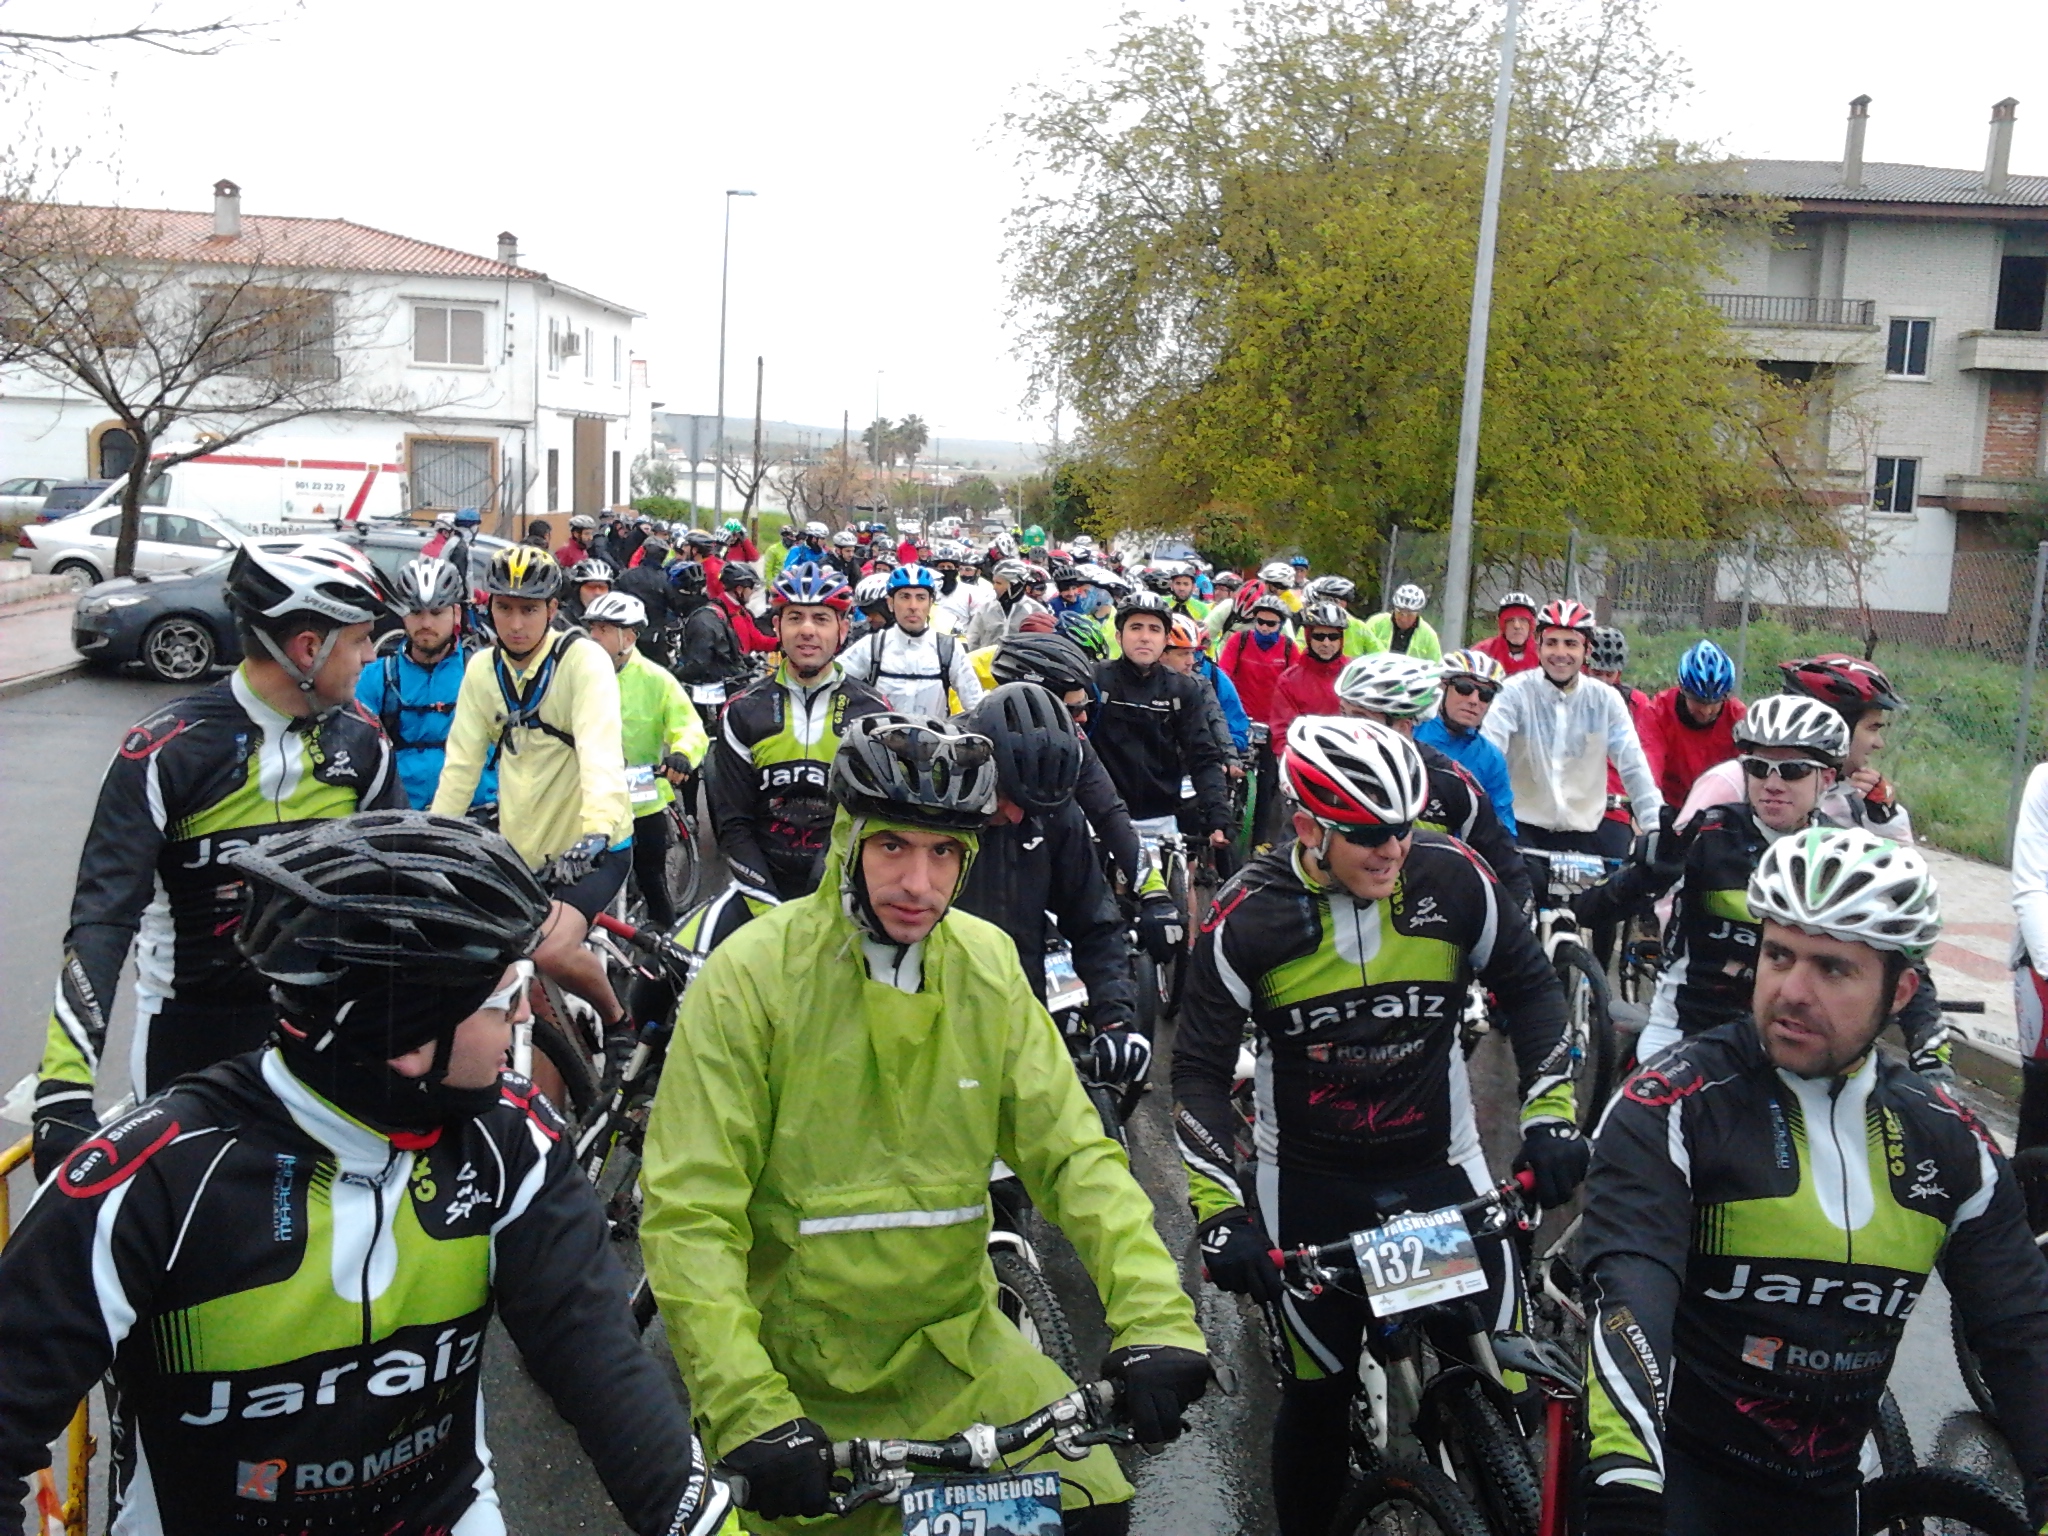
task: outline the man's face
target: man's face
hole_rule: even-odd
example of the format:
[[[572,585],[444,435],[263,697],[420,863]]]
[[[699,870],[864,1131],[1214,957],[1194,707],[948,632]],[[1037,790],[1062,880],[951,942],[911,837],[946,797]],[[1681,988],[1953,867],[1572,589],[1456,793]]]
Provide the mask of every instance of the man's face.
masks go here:
[[[1621,681],[1623,673],[1619,670],[1602,670],[1589,665],[1584,668],[1586,674],[1597,680],[1619,689],[1622,685]]]
[[[1192,597],[1196,589],[1194,576],[1183,574],[1172,577],[1169,584],[1175,599],[1186,600]]]
[[[1306,631],[1307,644],[1311,654],[1317,660],[1327,662],[1336,658],[1341,650],[1345,636],[1343,631],[1323,628],[1311,628]]]
[[[596,622],[588,626],[588,635],[612,657],[615,669],[622,669],[629,654],[633,651],[637,635],[636,630],[608,622]]]
[[[890,594],[889,605],[897,625],[910,635],[914,636],[923,633],[929,625],[934,596],[929,588],[917,587],[904,587]]]
[[[1419,615],[1416,611],[1395,608],[1392,612],[1392,622],[1394,627],[1403,631],[1413,630],[1419,620]]]
[[[904,946],[924,939],[945,913],[958,886],[965,862],[965,844],[950,834],[906,830],[880,831],[863,842],[860,853],[869,902],[891,940]]]
[[[1190,674],[1194,670],[1196,653],[1193,649],[1181,647],[1169,647],[1162,652],[1161,663],[1174,671],[1184,674]]]
[[[1315,852],[1331,879],[1359,901],[1384,900],[1393,893],[1412,844],[1413,834],[1389,839],[1371,846],[1361,846],[1326,828],[1302,811],[1293,813],[1296,834],[1303,847]]]
[[[1844,772],[1857,772],[1867,768],[1870,758],[1885,747],[1885,733],[1891,718],[1890,712],[1880,710],[1869,710],[1864,713],[1851,733],[1851,743],[1844,765]]]
[[[1070,606],[1079,604],[1087,589],[1087,583],[1077,581],[1061,582],[1058,587],[1059,598]]]
[[[1165,649],[1167,634],[1166,626],[1158,614],[1136,613],[1128,617],[1119,632],[1119,640],[1124,656],[1137,666],[1149,666],[1158,662]]]
[[[596,529],[582,528],[572,530],[572,542],[586,549],[590,547],[594,541]]]
[[[1903,1008],[1918,988],[1918,974],[1907,966],[1886,995],[1883,953],[1868,946],[1764,921],[1751,1008],[1764,1048],[1775,1066],[1804,1078],[1825,1078],[1845,1074],[1866,1054],[1888,1017]]]
[[[1527,644],[1533,628],[1533,617],[1518,611],[1501,617],[1501,632],[1510,645],[1518,649]]]
[[[448,648],[454,637],[458,621],[458,610],[451,605],[410,612],[402,616],[401,622],[413,651],[422,656],[437,656]]]
[[[1059,696],[1069,715],[1074,721],[1077,729],[1085,733],[1093,701],[1087,689],[1072,689]]]
[[[1582,670],[1586,652],[1586,638],[1577,631],[1552,627],[1542,633],[1538,648],[1538,660],[1546,675],[1555,683],[1562,685],[1571,683]]]
[[[726,580],[724,584],[728,593],[742,609],[748,605],[756,589],[754,584],[741,581]]]
[[[1457,677],[1445,684],[1440,712],[1452,726],[1462,731],[1476,731],[1483,722],[1496,691],[1494,685],[1469,677]]]
[[[507,967],[499,983],[499,993],[513,988],[508,1007],[483,1007],[465,1018],[457,1027],[452,1042],[449,1066],[443,1080],[449,1088],[464,1089],[488,1088],[496,1082],[505,1065],[514,1025],[531,1014],[527,989],[513,985],[529,973],[517,962]],[[400,1076],[416,1079],[425,1075],[433,1066],[439,1043],[431,1041],[387,1063]]]
[[[824,671],[837,653],[844,635],[845,620],[838,612],[826,605],[785,605],[777,610],[776,631],[780,648],[798,678],[813,677]]]
[[[313,694],[323,705],[345,704],[353,699],[361,671],[375,652],[371,623],[367,622],[342,626],[326,658],[313,673]],[[311,667],[322,643],[321,638],[309,630],[287,638],[286,649],[302,672]]]
[[[1785,832],[1804,825],[1835,776],[1832,769],[1820,768],[1796,782],[1787,782],[1779,772],[1760,780],[1749,776],[1745,767],[1745,787],[1748,801],[1761,822],[1774,831]],[[1811,756],[1800,749],[1791,747],[1750,747],[1743,755],[1783,763],[1813,763]]]
[[[578,587],[577,594],[579,603],[586,607],[611,590],[609,584],[602,582],[585,582]]]
[[[557,608],[553,600],[499,596],[492,596],[490,600],[491,618],[502,648],[513,657],[522,657],[533,651],[544,639]]]
[[[1696,722],[1703,725],[1718,719],[1725,706],[1725,700],[1707,701],[1689,693],[1681,691],[1681,698],[1688,714]]]

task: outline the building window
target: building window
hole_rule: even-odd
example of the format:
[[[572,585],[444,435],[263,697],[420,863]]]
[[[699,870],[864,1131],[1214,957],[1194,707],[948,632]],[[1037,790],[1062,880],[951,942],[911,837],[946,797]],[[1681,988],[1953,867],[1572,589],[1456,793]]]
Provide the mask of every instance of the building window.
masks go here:
[[[548,323],[548,373],[559,374],[563,355],[563,341],[561,324],[558,318],[550,316]]]
[[[560,450],[551,448],[546,451],[546,509],[551,512],[559,509],[560,473]]]
[[[1910,514],[1915,511],[1919,459],[1881,457],[1877,459],[1872,510],[1888,513]]]
[[[1928,374],[1928,357],[1932,320],[1894,318],[1890,320],[1885,375],[1892,378],[1926,378]]]
[[[594,334],[590,328],[584,327],[582,334],[582,351],[584,363],[584,377],[590,380],[594,375]]]
[[[615,449],[610,456],[611,502],[615,506],[621,504],[621,453]]]
[[[481,367],[485,364],[485,317],[484,310],[433,305],[415,305],[414,361],[421,364]]]
[[[410,505],[419,508],[476,508],[481,512],[496,509],[496,443],[486,439],[453,439],[411,437],[406,440],[410,481]]]
[[[623,338],[615,335],[612,339],[612,379],[615,384],[623,382],[624,374],[623,351]]]

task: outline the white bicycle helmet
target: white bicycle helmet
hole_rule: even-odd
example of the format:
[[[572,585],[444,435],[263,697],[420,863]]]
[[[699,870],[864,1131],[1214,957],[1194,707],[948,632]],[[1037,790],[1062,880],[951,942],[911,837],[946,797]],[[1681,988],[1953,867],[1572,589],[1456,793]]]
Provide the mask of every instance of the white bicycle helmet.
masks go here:
[[[1397,588],[1391,599],[1391,607],[1397,611],[1420,612],[1427,604],[1427,593],[1418,585],[1409,582]]]
[[[1753,703],[1744,718],[1732,728],[1733,739],[1742,745],[1760,748],[1797,748],[1838,765],[1850,749],[1850,731],[1841,714],[1828,705],[1803,695],[1782,694],[1769,696]]]
[[[1332,601],[1347,605],[1356,598],[1356,585],[1351,579],[1338,575],[1327,575],[1314,578],[1302,589],[1304,598],[1307,602]]]
[[[1259,570],[1258,579],[1270,586],[1276,586],[1283,589],[1292,589],[1294,582],[1294,570],[1286,561],[1274,561],[1267,564]]]
[[[419,557],[410,561],[400,569],[392,584],[393,604],[402,613],[414,613],[458,605],[466,599],[465,582],[451,561],[438,557]]]
[[[1342,705],[1394,718],[1417,719],[1425,715],[1437,699],[1442,675],[1440,667],[1423,659],[1391,652],[1380,652],[1354,658],[1339,675],[1336,686],[1337,697]]]
[[[863,577],[855,586],[853,599],[854,605],[863,608],[880,604],[886,601],[890,572],[875,572]]]
[[[1022,561],[1006,558],[996,563],[991,573],[992,579],[1003,582],[1008,585],[1024,585],[1029,577],[1029,569]]]
[[[1780,839],[1765,851],[1748,885],[1748,902],[1751,913],[1805,931],[1899,953],[1918,961],[1933,946],[1942,931],[1938,889],[1922,856],[1915,849],[1879,837],[1863,829],[1815,827]]]
[[[1507,682],[1507,674],[1500,662],[1487,653],[1465,648],[1446,655],[1440,664],[1441,673],[1444,678],[1463,676],[1475,678],[1498,687]]]
[[[1377,722],[1324,716],[1300,716],[1289,727],[1280,770],[1289,797],[1318,823],[1339,828],[1408,825],[1420,814],[1428,795],[1428,775],[1418,750],[1405,736]]]
[[[604,623],[637,630],[646,628],[648,617],[644,602],[628,593],[614,591],[603,594],[589,605],[583,616],[585,625]]]

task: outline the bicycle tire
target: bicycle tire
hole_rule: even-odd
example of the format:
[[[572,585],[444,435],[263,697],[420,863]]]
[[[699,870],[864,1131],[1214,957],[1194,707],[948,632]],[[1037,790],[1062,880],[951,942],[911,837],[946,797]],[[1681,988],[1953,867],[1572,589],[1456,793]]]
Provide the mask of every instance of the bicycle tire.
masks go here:
[[[1983,1376],[1977,1356],[1968,1341],[1960,1312],[1955,1308],[1951,1297],[1950,1316],[1950,1330],[1953,1349],[1959,1372],[1966,1390],[1975,1407],[1995,1424],[1998,1418],[1993,1400]]]
[[[1452,1465],[1447,1469],[1470,1504],[1482,1512],[1490,1529],[1500,1536],[1537,1536],[1542,1518],[1541,1473],[1528,1442],[1509,1422],[1475,1377],[1469,1375],[1431,1395],[1439,1412],[1436,1422],[1440,1454]]]
[[[1582,1132],[1592,1134],[1614,1085],[1618,1047],[1607,998],[1606,978],[1592,955],[1580,944],[1568,942],[1558,945],[1553,963],[1565,991],[1568,1027],[1580,1038],[1581,1060],[1574,1080],[1576,1117]]]
[[[1866,1536],[1936,1536],[1962,1536],[1973,1531],[1978,1536],[2031,1536],[2031,1528],[2022,1507],[1985,1480],[1955,1468],[1922,1467],[1898,1477],[1886,1476],[1865,1484],[1860,1500],[1859,1529]]]
[[[1061,1368],[1073,1380],[1081,1379],[1079,1353],[1059,1301],[1042,1274],[1024,1256],[1010,1248],[991,1248],[989,1257],[997,1282],[999,1307],[1031,1345]]]
[[[1446,1475],[1436,1468],[1404,1458],[1390,1458],[1382,1463],[1371,1478],[1354,1482],[1341,1503],[1332,1528],[1333,1536],[1379,1536],[1397,1530],[1404,1536],[1416,1536],[1432,1528],[1441,1536],[1495,1536],[1487,1521]],[[1431,1524],[1423,1526],[1406,1517],[1397,1525],[1386,1524],[1384,1516],[1420,1516]]]
[[[568,1103],[557,1107],[573,1123],[580,1123],[590,1112],[597,1099],[597,1086],[589,1060],[554,1021],[535,1016],[530,1025],[533,1048],[542,1055],[561,1077]]]
[[[1134,980],[1136,984],[1136,1026],[1140,1033],[1153,1038],[1161,1018],[1162,990],[1159,969],[1149,952],[1141,945],[1136,945],[1132,956]]]
[[[1902,1410],[1888,1387],[1882,1394],[1879,1402],[1878,1417],[1871,1434],[1884,1477],[1897,1477],[1916,1470],[1919,1464]]]
[[[678,913],[686,912],[694,905],[701,874],[701,866],[693,830],[688,819],[679,812],[680,801],[674,801],[668,809],[671,837],[664,864],[664,872],[673,909]]]
[[[1181,945],[1169,967],[1162,991],[1161,1018],[1177,1015],[1191,958],[1191,938],[1195,930],[1190,899],[1190,865],[1184,853],[1174,861],[1167,882],[1169,894],[1185,921],[1185,931],[1189,936]]]

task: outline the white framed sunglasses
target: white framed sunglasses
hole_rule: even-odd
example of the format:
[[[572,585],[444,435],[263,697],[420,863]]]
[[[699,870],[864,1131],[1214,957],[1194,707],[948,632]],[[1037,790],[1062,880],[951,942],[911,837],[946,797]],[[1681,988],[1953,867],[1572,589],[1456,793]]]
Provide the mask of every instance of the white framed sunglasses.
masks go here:
[[[513,974],[505,985],[485,998],[477,1011],[493,1010],[511,1012],[531,985],[535,968],[532,959],[523,958],[513,962]]]

